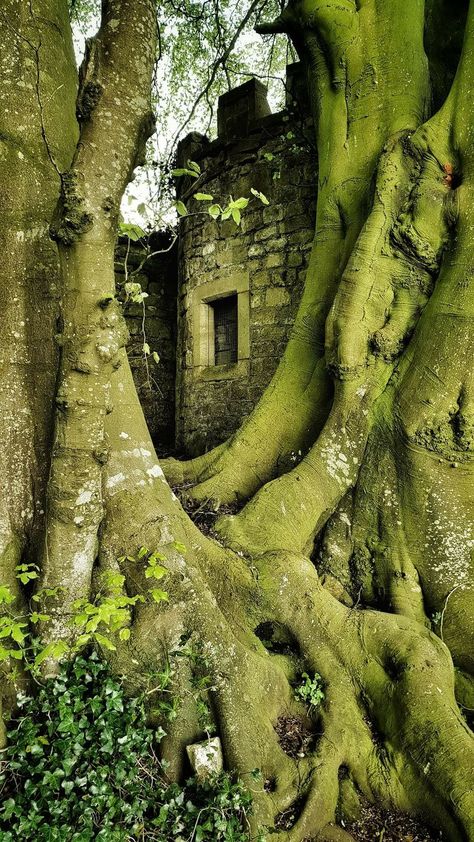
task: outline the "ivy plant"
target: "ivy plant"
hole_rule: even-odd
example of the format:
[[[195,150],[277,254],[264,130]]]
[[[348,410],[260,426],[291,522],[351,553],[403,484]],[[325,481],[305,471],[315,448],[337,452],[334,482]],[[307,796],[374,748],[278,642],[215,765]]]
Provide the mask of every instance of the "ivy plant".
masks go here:
[[[148,839],[159,842],[249,842],[248,819],[252,806],[251,796],[240,780],[225,772],[202,781],[191,778],[181,785],[167,781],[165,765],[158,760],[153,746],[165,735],[162,729],[157,733],[147,726],[144,699],[126,697],[122,684],[93,651],[87,658],[81,655],[61,666],[59,675],[42,686],[35,696],[18,695],[19,715],[9,724],[8,743],[0,769],[0,837],[3,842],[29,841],[42,842],[88,842],[93,839],[114,842]]]

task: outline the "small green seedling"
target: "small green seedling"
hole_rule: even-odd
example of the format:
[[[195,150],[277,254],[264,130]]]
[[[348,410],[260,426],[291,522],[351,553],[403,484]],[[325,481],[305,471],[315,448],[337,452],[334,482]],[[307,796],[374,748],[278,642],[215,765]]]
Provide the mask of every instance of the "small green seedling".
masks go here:
[[[324,701],[325,695],[321,676],[317,673],[311,678],[309,674],[305,672],[301,676],[301,682],[295,689],[295,693],[296,697],[303,701],[309,707],[310,711],[315,709]]]

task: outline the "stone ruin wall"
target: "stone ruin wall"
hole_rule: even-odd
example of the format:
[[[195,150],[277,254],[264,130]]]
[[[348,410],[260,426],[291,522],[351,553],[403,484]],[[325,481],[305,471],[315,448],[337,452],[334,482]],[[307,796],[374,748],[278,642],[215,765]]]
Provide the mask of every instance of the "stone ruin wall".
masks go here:
[[[195,456],[229,437],[254,407],[271,378],[282,356],[300,299],[314,230],[316,169],[315,154],[311,144],[311,124],[299,116],[307,111],[302,103],[304,86],[297,65],[290,65],[287,76],[287,109],[271,115],[264,86],[255,78],[220,98],[218,113],[218,138],[212,142],[193,132],[178,147],[178,167],[190,159],[199,162],[202,174],[197,182],[179,178],[177,188],[191,215],[181,220],[177,246],[146,261],[133,277],[150,296],[145,300],[147,342],[161,356],[158,367],[150,360],[151,379],[148,383],[143,355],[142,306],[128,303],[126,313],[131,336],[128,351],[139,396],[155,443],[162,450],[176,449]],[[214,339],[209,327],[210,301],[236,293],[238,304],[238,359],[234,364],[215,366],[211,358]],[[250,196],[251,187],[262,192],[270,200],[267,207],[255,198],[243,212],[240,228],[232,221],[215,221],[203,211],[203,203],[189,198],[192,192],[210,193],[220,205],[232,197]],[[129,272],[139,268],[144,254],[132,243],[127,261]],[[117,280],[124,283],[124,257],[127,243],[120,242],[117,252]],[[167,249],[170,241],[160,234],[153,234],[148,245],[151,251]]]
[[[148,240],[148,253],[138,244],[133,243],[127,244],[126,238],[120,238],[116,251],[116,262],[115,266],[117,287],[120,296],[127,276],[132,281],[139,282],[142,289],[149,296],[144,300],[146,317],[145,322],[145,336],[152,352],[156,351],[160,358],[158,366],[149,358],[147,369],[143,352],[144,339],[143,328],[143,308],[141,304],[126,303],[124,311],[130,336],[127,349],[133,375],[142,407],[154,442],[162,448],[174,449],[175,437],[175,404],[177,317],[177,247],[175,239],[166,234],[154,233]]]
[[[314,231],[316,166],[315,155],[310,142],[311,126],[298,116],[302,84],[297,65],[288,67],[287,90],[288,109],[271,115],[263,85],[255,78],[220,98],[218,114],[219,137],[211,143],[201,135],[191,134],[180,144],[178,165],[183,166],[188,158],[199,163],[203,175],[191,186],[189,179],[180,184],[181,197],[192,214],[180,222],[176,424],[177,446],[191,455],[203,452],[231,435],[254,407],[271,378],[283,353],[301,295]],[[206,301],[234,292],[238,293],[238,362],[227,366],[209,365],[205,345],[214,339],[206,336]],[[221,205],[231,197],[251,196],[251,188],[261,191],[270,201],[267,207],[255,198],[243,212],[240,228],[232,221],[215,221],[202,212],[204,203],[186,198],[189,189],[213,195]]]

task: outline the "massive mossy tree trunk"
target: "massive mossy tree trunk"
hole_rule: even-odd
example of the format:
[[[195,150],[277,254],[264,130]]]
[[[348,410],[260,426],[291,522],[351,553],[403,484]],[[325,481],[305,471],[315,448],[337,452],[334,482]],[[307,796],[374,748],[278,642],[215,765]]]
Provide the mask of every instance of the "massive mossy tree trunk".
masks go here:
[[[5,224],[2,367],[3,425],[0,572],[17,597],[5,610],[23,612],[27,597],[14,572],[20,559],[40,561],[39,591],[59,587],[41,632],[45,642],[74,637],[69,621],[73,601],[104,590],[104,573],[121,570],[129,596],[143,595],[130,616],[128,632],[108,657],[133,690],[141,688],[146,671],[159,668],[182,635],[191,635],[204,654],[211,681],[208,700],[228,765],[244,775],[259,766],[265,783],[256,794],[255,827],[274,826],[277,817],[295,803],[293,827],[273,837],[295,841],[329,837],[328,823],[359,795],[423,814],[452,840],[474,840],[473,738],[460,709],[474,709],[472,605],[472,363],[474,136],[474,10],[419,0],[296,0],[267,31],[286,30],[306,63],[317,136],[318,204],[315,240],[302,302],[285,356],[259,406],[232,441],[198,461],[165,465],[169,478],[195,484],[186,494],[196,501],[248,502],[238,515],[218,522],[223,544],[203,536],[186,515],[159,467],[123,351],[124,332],[113,294],[113,246],[119,200],[149,129],[149,96],[155,34],[152,1],[104,0],[101,31],[88,50],[74,119],[75,82],[65,1],[41,0],[26,4],[9,0],[0,18],[3,42],[9,44],[24,93],[9,87],[11,64],[1,68],[9,105],[1,135]],[[185,658],[177,665],[174,690],[182,702],[162,747],[173,777],[182,773],[185,746],[203,736]],[[166,558],[168,602],[155,603],[137,550],[145,545]],[[291,689],[302,672],[323,676],[324,702],[310,717]],[[311,746],[296,759],[280,740],[282,723],[291,716],[313,731]],[[295,470],[273,480],[285,454],[302,450],[305,455]],[[21,675],[2,685],[3,708],[11,710]],[[54,657],[44,663],[45,674],[55,671]],[[429,617],[436,613],[441,620],[432,632]],[[435,57],[430,68],[424,42]]]

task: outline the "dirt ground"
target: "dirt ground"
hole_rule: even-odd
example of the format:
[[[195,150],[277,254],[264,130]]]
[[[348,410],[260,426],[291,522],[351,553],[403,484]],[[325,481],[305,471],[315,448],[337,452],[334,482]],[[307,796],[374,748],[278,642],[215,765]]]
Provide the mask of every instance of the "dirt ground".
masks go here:
[[[375,805],[365,804],[362,808],[360,820],[350,824],[345,824],[344,828],[356,842],[441,842],[439,841],[450,842],[440,831],[437,832],[424,826],[418,821],[406,815],[378,810]]]

